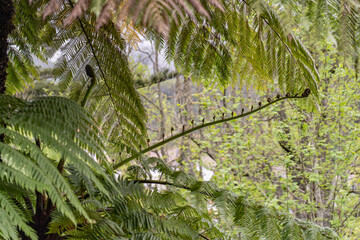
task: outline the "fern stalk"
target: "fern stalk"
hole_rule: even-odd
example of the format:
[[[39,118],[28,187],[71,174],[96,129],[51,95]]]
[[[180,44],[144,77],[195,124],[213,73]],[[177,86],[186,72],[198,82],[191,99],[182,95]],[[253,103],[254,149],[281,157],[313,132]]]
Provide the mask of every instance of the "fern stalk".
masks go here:
[[[308,89],[307,88],[303,94],[299,96],[295,95],[296,96],[290,96],[280,97],[276,99],[273,101],[268,102],[268,103],[248,112],[244,113],[242,113],[239,115],[210,122],[200,125],[179,133],[153,145],[148,147],[141,151],[114,165],[113,168],[115,170],[120,167],[128,163],[134,159],[150,151],[166,144],[174,140],[184,136],[190,133],[206,127],[226,122],[245,117],[255,113],[263,109],[268,107],[273,104],[286,99],[297,99],[306,98],[310,95],[310,90]]]

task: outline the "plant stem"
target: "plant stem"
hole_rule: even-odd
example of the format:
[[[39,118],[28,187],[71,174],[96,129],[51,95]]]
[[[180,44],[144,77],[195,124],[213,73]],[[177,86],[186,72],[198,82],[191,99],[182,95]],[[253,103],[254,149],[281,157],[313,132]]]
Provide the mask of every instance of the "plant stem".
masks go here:
[[[257,112],[273,104],[286,99],[296,99],[305,98],[309,96],[307,95],[302,95],[298,96],[287,96],[278,98],[251,111],[238,115],[232,117],[221,119],[219,120],[206,123],[196,126],[183,132],[181,132],[159,142],[137,153],[114,165],[113,168],[115,170],[120,167],[126,164],[145,153],[164,145],[172,141],[188,134],[197,130],[210,126],[230,121],[248,116]]]

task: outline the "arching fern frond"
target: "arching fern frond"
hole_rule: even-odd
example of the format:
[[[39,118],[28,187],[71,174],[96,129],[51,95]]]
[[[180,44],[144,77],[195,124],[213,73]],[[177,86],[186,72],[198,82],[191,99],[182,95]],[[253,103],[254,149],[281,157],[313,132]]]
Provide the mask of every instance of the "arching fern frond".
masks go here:
[[[306,87],[310,88],[316,100],[318,95],[317,88],[318,74],[311,56],[299,40],[287,30],[286,26],[269,6],[261,0],[256,1],[224,1],[225,12],[215,11],[208,7],[212,22],[199,22],[187,20],[178,25],[172,21],[168,39],[159,39],[159,35],[154,36],[160,46],[164,47],[168,59],[174,59],[176,65],[185,73],[190,74],[195,78],[203,80],[210,79],[215,75],[219,81],[225,84],[231,81],[246,83],[259,87],[266,86],[267,82],[276,82],[284,92],[294,93],[301,91]]]
[[[191,74],[194,78],[203,79],[215,75],[219,81],[225,84],[231,81],[246,82],[261,87],[266,86],[268,82],[276,82],[284,92],[294,93],[301,92],[306,88],[310,88],[313,94],[307,101],[312,102],[317,98],[317,86],[318,74],[310,55],[300,42],[290,33],[286,29],[284,25],[268,5],[259,0],[248,2],[223,2],[225,13],[207,3],[202,3],[202,8],[211,16],[211,21],[203,20],[201,14],[194,13],[194,17],[181,22],[170,20],[170,31],[167,39],[157,35],[158,45],[165,48],[169,60],[174,59],[176,64],[184,73]],[[96,16],[87,12],[82,12],[82,19],[78,19],[68,28],[49,32],[48,38],[54,40],[50,47],[54,49],[62,48],[62,55],[57,64],[57,73],[63,87],[69,90],[71,98],[79,102],[84,102],[85,106],[89,108],[115,150],[133,155],[146,145],[145,110],[135,89],[124,51],[124,43],[112,22],[95,32]],[[62,6],[61,10],[53,17],[60,27],[73,8],[71,3]],[[91,65],[97,74],[95,87],[84,72],[86,65]],[[147,33],[151,37],[153,33],[149,27]],[[86,95],[88,102],[83,101]]]
[[[25,214],[26,210],[21,206],[13,201],[9,192],[0,190],[0,215],[1,219],[0,226],[0,236],[4,239],[18,239],[19,237],[18,233],[18,229],[24,232],[28,236],[32,239],[36,240],[37,238],[34,230],[27,224],[30,220],[29,218],[26,218]],[[2,183],[1,179],[0,183]]]
[[[165,180],[137,179],[119,178],[113,181],[113,185],[117,185],[115,190],[112,186],[108,185],[110,195],[106,196],[98,192],[88,195],[82,195],[82,203],[92,220],[92,226],[77,214],[78,221],[82,226],[77,228],[65,215],[54,212],[50,228],[50,232],[65,236],[69,239],[114,239],[118,238],[147,239],[232,239],[218,228],[216,219],[221,221],[229,218],[233,220],[232,229],[241,232],[242,238],[247,239],[338,239],[337,235],[329,229],[320,227],[311,223],[292,218],[273,209],[253,202],[242,196],[240,197],[229,191],[217,188],[213,183],[200,181],[182,172],[172,170],[160,159],[152,158],[144,161],[143,166],[149,171],[158,171]],[[73,183],[82,185],[81,180],[84,176],[79,175],[72,171],[71,178]],[[189,192],[184,194],[181,189],[185,189]],[[218,215],[221,210],[224,215]]]
[[[157,46],[165,47],[168,60],[174,60],[176,64],[184,73],[191,74],[196,78],[206,78],[215,74],[220,82],[225,83],[230,81],[249,82],[259,87],[264,86],[268,81],[277,82],[283,91],[293,93],[301,91],[309,87],[313,94],[312,102],[318,97],[316,85],[319,77],[311,56],[297,38],[292,34],[270,6],[264,0],[242,1],[202,1],[190,1],[187,6],[187,1],[171,0],[167,1],[128,1],[121,5],[112,1],[108,1],[104,11],[108,11],[105,15],[116,24],[116,16],[112,18],[113,13],[122,19],[135,17],[134,25],[140,29],[146,29],[148,37],[157,39]],[[92,5],[88,5],[80,10],[72,10],[63,5],[62,7],[67,10],[60,14],[65,22],[69,13],[77,17],[86,16],[86,10],[89,6],[102,5],[102,2],[95,1]],[[158,29],[151,24],[165,24],[168,34],[162,36],[158,34]],[[177,17],[180,13],[190,16],[179,21]],[[49,14],[54,10],[51,3],[45,15]],[[81,6],[87,1],[78,1],[77,5]],[[97,21],[93,18],[85,21],[90,23]],[[188,6],[192,7],[195,11],[187,10]],[[163,16],[172,16],[163,18]]]
[[[77,171],[88,177],[92,183],[103,195],[109,194],[102,181],[110,182],[109,178],[99,162],[106,166],[107,158],[104,151],[104,147],[100,132],[90,116],[79,106],[70,100],[58,97],[47,97],[28,102],[6,95],[0,95],[0,121],[4,123],[6,127],[0,125],[0,134],[5,134],[5,142],[0,142],[0,182],[5,185],[12,184],[22,189],[31,195],[41,193],[49,199],[56,210],[76,224],[75,216],[79,214],[85,219],[90,220],[90,216],[80,202],[72,187],[62,173],[64,167],[71,163]],[[20,215],[25,212],[17,208],[15,202],[24,202],[23,198],[15,198],[6,191],[0,190],[0,210],[7,212],[10,216],[15,217],[11,222],[28,236],[36,240],[29,225],[30,219]],[[31,200],[28,199],[27,205],[32,205]]]
[[[116,238],[147,239],[147,237],[158,239],[198,239],[202,234],[213,239],[225,239],[224,234],[216,228],[206,212],[200,211],[194,207],[187,204],[186,200],[179,194],[173,191],[161,192],[151,191],[141,184],[123,178],[119,178],[113,182],[117,187],[116,192],[113,188],[109,197],[97,194],[85,199],[83,203],[93,220],[93,225],[83,222],[81,227],[77,228],[64,216],[57,214],[54,215],[53,221],[50,225],[50,231],[65,235],[70,239],[111,239]]]
[[[96,22],[96,29],[98,29],[112,20],[119,25],[124,21],[129,21],[131,20],[145,28],[149,28],[156,29],[160,33],[167,35],[169,28],[169,23],[171,19],[177,22],[183,19],[186,15],[191,18],[195,18],[195,12],[196,12],[210,20],[209,12],[205,8],[203,2],[198,0],[155,0],[136,1],[138,0],[120,1],[111,0],[105,1],[95,1],[79,0],[71,11],[66,15],[65,24],[70,24],[85,13],[89,8],[98,15]],[[52,14],[62,7],[60,2],[56,0],[51,0],[44,11],[44,18]],[[220,10],[224,10],[220,1],[216,0],[207,1]]]
[[[50,32],[47,38],[55,38],[52,48],[62,48],[62,56],[58,59],[55,72],[62,88],[69,91],[70,97],[76,101],[84,103],[85,107],[90,109],[100,126],[101,130],[113,146],[117,146],[117,150],[135,153],[141,146],[145,146],[146,132],[146,114],[140,99],[139,95],[133,85],[133,79],[130,71],[125,53],[125,43],[115,28],[113,24],[108,24],[96,32],[94,28],[95,22],[95,16],[87,14],[86,21],[79,20],[68,29],[63,29],[54,35]],[[94,70],[96,75],[95,80],[95,85],[92,84],[91,79],[85,73],[85,65],[90,65]],[[60,13],[57,17],[57,21],[61,22],[64,14]],[[68,6],[62,12],[66,12],[70,10],[72,6]],[[88,100],[83,102],[86,95]]]
[[[4,239],[17,239],[19,238],[17,230],[18,224],[18,223],[13,224],[13,223],[10,217],[7,212],[2,209],[0,209],[0,216],[2,220],[1,224],[0,225],[0,237]],[[35,239],[37,238],[32,238]]]
[[[261,205],[250,200],[243,196],[238,196],[228,190],[220,189],[212,182],[199,181],[183,172],[170,170],[162,160],[154,158],[144,159],[143,165],[149,171],[158,171],[164,180],[154,180],[148,179],[134,180],[135,182],[145,184],[151,184],[157,186],[167,186],[168,191],[176,193],[176,189],[185,189],[191,192],[196,198],[196,202],[199,207],[199,202],[203,202],[206,209],[209,207],[209,201],[215,204],[211,207],[217,207],[215,212],[223,212],[223,214],[216,214],[210,217],[209,220],[220,217],[225,219],[231,217],[233,220],[233,227],[238,228],[241,233],[242,238],[247,239],[308,239],[338,239],[337,234],[328,228],[323,228],[312,223],[303,221],[299,219],[292,218],[286,214],[283,214],[273,208]],[[196,212],[198,211],[187,205],[171,210],[177,212],[177,217],[184,217],[184,219],[190,219],[198,216]],[[166,194],[167,190],[159,190],[160,194]],[[188,204],[192,202],[184,197],[184,201]],[[206,222],[207,216],[200,217]]]
[[[33,61],[33,55],[45,61],[43,57],[43,50],[41,47],[41,39],[43,30],[48,26],[46,22],[41,22],[41,19],[35,14],[42,4],[41,2],[30,4],[29,1],[17,0],[15,2],[14,0],[15,12],[13,20],[15,28],[9,37],[9,45],[8,54],[10,62],[7,71],[8,74],[6,83],[7,93],[14,94],[22,91],[33,83],[33,80],[38,78],[38,73]]]

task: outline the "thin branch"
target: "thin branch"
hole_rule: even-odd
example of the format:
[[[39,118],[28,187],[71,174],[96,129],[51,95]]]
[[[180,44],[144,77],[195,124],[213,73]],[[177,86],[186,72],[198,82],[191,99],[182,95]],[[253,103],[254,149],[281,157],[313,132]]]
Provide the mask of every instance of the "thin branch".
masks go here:
[[[142,94],[139,95],[142,97],[153,106],[158,110],[160,111],[160,110],[159,106],[158,106],[148,98],[144,95]]]
[[[155,180],[147,179],[143,179],[145,180],[135,180],[134,182],[138,183],[147,184],[153,184],[164,185],[173,186],[184,189],[188,190],[192,190],[190,188],[184,185],[180,185],[165,181]]]
[[[209,240],[211,240],[205,236],[201,234],[197,234],[204,239]]]
[[[341,223],[341,225],[336,229],[338,230],[343,227],[345,223],[349,218],[351,216],[352,216],[355,211],[356,211],[360,204],[360,200],[355,206],[351,213],[347,216],[346,217]]]
[[[189,136],[187,136],[188,138],[189,139],[193,142],[200,148],[201,148],[201,144],[194,139],[193,137]],[[215,160],[215,156],[213,156],[213,154],[209,152],[208,148],[205,148],[208,150],[204,151],[201,151],[206,154],[211,158],[214,160]]]

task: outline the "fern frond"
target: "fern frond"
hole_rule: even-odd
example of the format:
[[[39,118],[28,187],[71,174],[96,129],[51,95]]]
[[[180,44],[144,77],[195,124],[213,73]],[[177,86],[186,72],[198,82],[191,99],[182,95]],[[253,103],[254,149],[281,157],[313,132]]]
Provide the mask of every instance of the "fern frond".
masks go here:
[[[167,181],[151,180],[134,180],[139,183],[156,184],[166,185],[172,188],[171,192],[176,192],[175,188],[185,189],[196,195],[202,195],[205,197],[197,199],[205,203],[210,200],[214,203],[219,212],[224,212],[220,215],[224,220],[230,216],[233,218],[234,227],[239,227],[242,236],[246,239],[338,239],[338,235],[329,229],[320,227],[312,223],[292,218],[272,208],[267,207],[249,200],[243,196],[237,196],[228,190],[220,189],[213,183],[196,181],[193,177],[187,176],[187,174],[174,171],[170,171],[163,167],[165,163],[159,159],[149,158],[148,162],[144,161],[143,166],[150,171],[165,169],[165,172],[160,172]],[[183,197],[184,205],[173,204],[174,208],[170,209],[177,219],[192,219],[193,224],[200,228],[207,228],[211,229],[210,225],[206,227],[207,221],[212,221],[214,219],[188,205],[189,200]],[[161,194],[165,194],[166,190],[160,190]],[[179,196],[175,199],[182,199]],[[198,222],[197,219],[203,219]],[[172,201],[165,201],[170,203]]]
[[[0,95],[0,120],[6,124],[6,128],[1,125],[0,134],[6,135],[5,142],[0,142],[0,173],[0,178],[3,183],[13,184],[31,193],[39,192],[46,195],[60,213],[76,224],[75,216],[79,215],[85,219],[90,220],[87,210],[83,207],[69,182],[62,173],[64,167],[60,164],[72,165],[75,170],[88,178],[91,184],[84,187],[91,186],[90,191],[95,187],[101,194],[108,195],[108,191],[104,186],[103,181],[110,183],[110,178],[98,161],[106,166],[107,159],[100,133],[92,118],[78,105],[67,99],[56,97],[39,98],[31,102],[26,102],[7,95]],[[11,211],[1,204],[0,209]],[[24,228],[24,233],[31,236],[28,230]],[[4,198],[3,202],[11,200]]]
[[[298,240],[303,239],[305,238],[304,233],[301,229],[299,225],[295,224],[294,220],[290,219],[285,219],[283,223],[284,223],[282,231],[282,236],[281,238],[285,240],[288,240],[295,239],[293,240],[300,239]]]
[[[65,24],[70,24],[77,18],[81,17],[90,7],[92,11],[96,13],[98,17],[96,21],[96,28],[97,30],[112,20],[120,25],[125,21],[129,21],[131,20],[144,28],[150,28],[155,29],[160,33],[166,35],[168,30],[168,25],[171,19],[177,22],[183,19],[185,15],[191,18],[195,19],[195,12],[204,17],[210,20],[210,16],[205,6],[205,5],[210,4],[223,11],[222,3],[217,0],[212,0],[207,3],[197,0],[161,0],[151,1],[147,0],[143,1],[130,0],[125,2],[121,2],[112,0],[105,1],[101,0],[92,1],[89,5],[89,1],[81,0],[76,3],[74,7],[67,15],[65,20]],[[61,4],[55,0],[51,0],[44,11],[43,16],[44,19],[61,8]]]
[[[8,226],[7,230],[0,231],[0,235],[6,235],[7,237],[4,236],[5,239],[18,239],[17,234],[14,228],[18,228],[22,231],[29,237],[34,240],[38,238],[34,230],[28,225],[29,219],[26,219],[23,213],[23,211],[19,206],[15,205],[8,193],[4,191],[0,191],[0,215],[2,216],[2,220],[0,224],[0,229],[5,229],[6,226]]]
[[[212,21],[199,24],[193,21],[184,21],[181,25],[171,24],[169,37],[163,45],[168,59],[174,59],[176,65],[185,73],[201,80],[216,76],[218,81],[225,83],[232,81],[247,83],[260,87],[269,82],[276,82],[284,92],[294,93],[302,91],[304,86],[310,88],[316,100],[318,95],[317,88],[318,74],[311,56],[298,39],[287,30],[285,25],[270,7],[262,1],[228,2],[224,4],[225,12],[213,11],[209,10]]]
[[[19,238],[16,224],[12,224],[10,217],[7,212],[6,212],[2,209],[0,209],[0,216],[2,220],[0,224],[0,237],[7,240],[10,239],[17,239]],[[36,239],[35,237],[34,239]]]
[[[33,60],[33,55],[44,61],[46,61],[43,55],[44,51],[41,46],[42,40],[42,33],[49,23],[40,21],[42,20],[34,13],[40,8],[43,3],[39,2],[31,4],[29,1],[17,0],[14,1],[15,11],[13,22],[14,22],[15,28],[9,37],[9,47],[8,54],[10,62],[7,69],[8,75],[6,83],[7,89],[7,93],[14,94],[22,91],[32,85],[34,79],[38,79],[38,71],[35,66]]]

